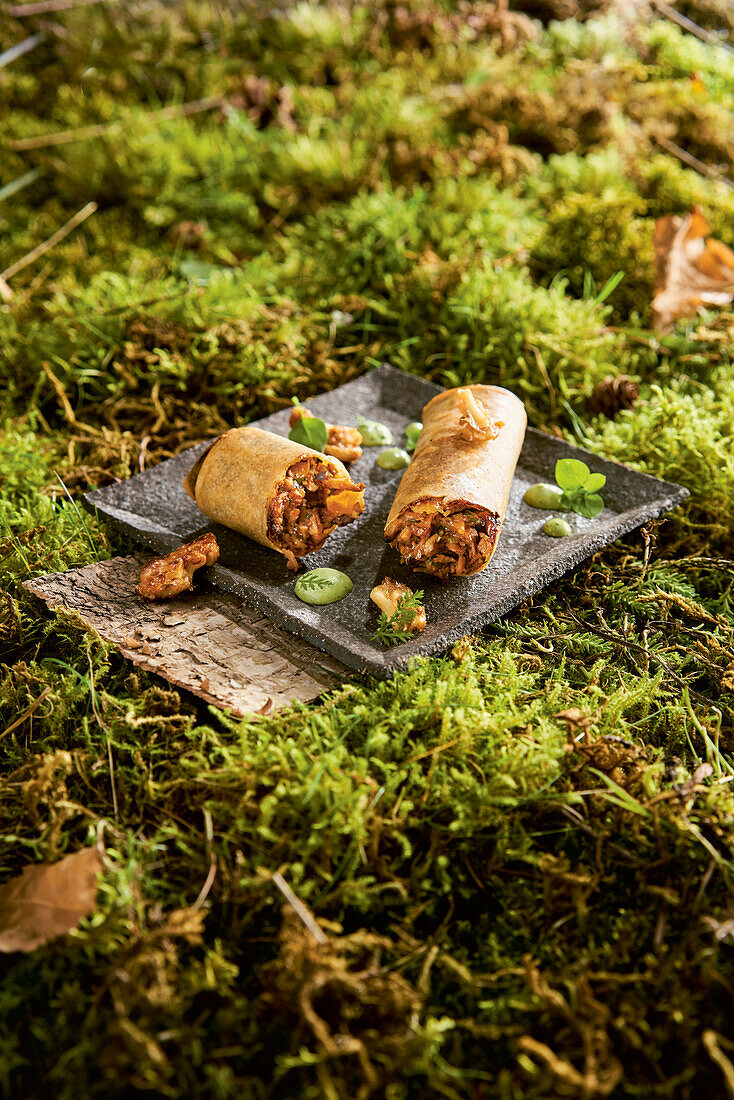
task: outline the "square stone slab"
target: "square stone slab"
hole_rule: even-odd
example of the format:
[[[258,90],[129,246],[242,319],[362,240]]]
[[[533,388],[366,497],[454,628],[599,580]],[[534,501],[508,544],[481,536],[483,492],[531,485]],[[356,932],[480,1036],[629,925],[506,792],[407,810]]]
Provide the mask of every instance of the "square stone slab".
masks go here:
[[[125,481],[86,494],[86,504],[155,552],[167,551],[210,530],[216,534],[221,551],[220,562],[207,572],[213,584],[269,616],[274,622],[358,670],[386,678],[414,657],[442,653],[460,637],[486,626],[620,536],[674,508],[689,495],[684,487],[648,476],[533,429],[528,429],[511,491],[507,515],[492,563],[482,574],[445,584],[401,567],[398,556],[384,541],[383,528],[403,471],[386,471],[375,465],[381,447],[364,448],[362,457],[349,468],[354,479],[365,483],[365,511],[359,519],[331,535],[321,551],[302,560],[306,569],[327,565],[346,572],[355,584],[352,593],[341,602],[321,607],[305,605],[294,596],[294,579],[282,556],[208,520],[183,490],[184,476],[208,444],[201,444]],[[383,366],[333,391],[307,400],[307,408],[331,423],[357,425],[359,415],[388,424],[399,446],[407,423],[421,419],[422,409],[441,387],[390,367]],[[571,514],[572,536],[554,540],[540,530],[550,513],[531,508],[521,500],[526,489],[538,481],[553,481],[556,460],[567,457],[582,458],[592,470],[607,475],[604,512],[593,521]],[[424,591],[428,623],[424,632],[407,642],[387,649],[372,640],[380,616],[368,592],[387,575]],[[289,409],[252,423],[287,437]]]

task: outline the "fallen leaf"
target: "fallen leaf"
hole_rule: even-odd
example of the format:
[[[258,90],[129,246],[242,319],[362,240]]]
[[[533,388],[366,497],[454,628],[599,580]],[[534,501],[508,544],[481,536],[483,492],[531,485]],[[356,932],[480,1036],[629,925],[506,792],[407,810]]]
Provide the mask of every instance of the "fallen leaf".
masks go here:
[[[682,217],[672,215],[656,220],[654,235],[656,270],[655,296],[652,303],[654,326],[659,332],[669,331],[676,320],[694,314],[702,306],[727,306],[734,298],[734,252],[723,243],[712,238],[705,239],[711,228],[698,208],[694,207],[689,215]]]
[[[94,910],[97,888],[97,877],[102,865],[96,847],[89,847],[67,856],[55,863],[32,864],[23,868],[21,875],[0,886],[0,953],[29,952],[76,927],[80,920]]]
[[[687,797],[693,793],[697,786],[714,773],[714,768],[709,762],[702,762],[695,770],[688,780],[681,784],[675,785],[675,789],[680,796]]]
[[[703,921],[713,933],[716,939],[721,942],[734,943],[734,919],[730,918],[720,922],[719,920],[709,916],[704,916]]]
[[[592,721],[592,717],[588,714],[583,712],[578,708],[571,708],[557,713],[553,716],[567,723],[570,732],[577,730],[587,730]]]

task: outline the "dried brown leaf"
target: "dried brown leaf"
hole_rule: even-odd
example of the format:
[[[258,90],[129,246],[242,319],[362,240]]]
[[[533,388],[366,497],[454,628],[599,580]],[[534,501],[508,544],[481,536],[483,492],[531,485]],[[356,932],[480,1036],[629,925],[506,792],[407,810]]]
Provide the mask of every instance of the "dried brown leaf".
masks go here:
[[[94,909],[97,889],[97,877],[101,867],[99,853],[95,847],[89,847],[67,856],[56,863],[27,865],[19,876],[0,886],[0,952],[4,953],[32,951],[57,936],[67,933]]]
[[[655,329],[662,332],[670,330],[675,321],[683,317],[692,316],[702,306],[726,306],[734,300],[734,252],[723,243],[713,238],[705,239],[711,228],[698,208],[694,207],[687,217],[669,216],[656,220],[654,235],[656,274],[655,296],[652,304]]]
[[[568,724],[570,733],[580,730],[587,730],[593,719],[588,713],[583,712],[578,708],[571,708],[557,713],[553,716]]]

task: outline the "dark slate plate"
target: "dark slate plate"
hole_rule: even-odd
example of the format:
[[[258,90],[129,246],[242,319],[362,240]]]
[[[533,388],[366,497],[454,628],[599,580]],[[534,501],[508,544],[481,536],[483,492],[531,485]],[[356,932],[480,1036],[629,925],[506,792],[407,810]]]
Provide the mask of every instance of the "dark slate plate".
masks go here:
[[[497,550],[489,569],[473,578],[446,584],[401,568],[398,557],[384,542],[383,527],[402,473],[385,471],[375,465],[380,447],[365,448],[362,457],[349,468],[354,478],[365,483],[366,510],[357,521],[331,535],[322,551],[306,558],[306,567],[333,566],[347,572],[355,584],[350,596],[335,604],[315,608],[300,602],[293,593],[294,579],[281,556],[207,519],[184,492],[182,478],[207,445],[201,444],[131,479],[86,494],[86,503],[151,549],[164,552],[209,530],[215,531],[221,550],[220,562],[208,572],[213,583],[268,614],[275,622],[357,669],[386,678],[414,657],[442,652],[461,636],[484,627],[615,539],[678,505],[688,494],[687,489],[639,473],[529,428],[512,487],[509,508]],[[384,366],[332,392],[308,399],[308,407],[331,423],[357,424],[358,414],[389,424],[399,444],[406,424],[420,418],[422,408],[440,387],[389,367]],[[573,535],[557,540],[540,531],[550,513],[529,508],[521,499],[529,484],[551,480],[557,458],[581,456],[593,470],[607,475],[604,512],[595,521],[572,516]],[[428,624],[424,632],[409,642],[386,649],[370,640],[377,626],[378,610],[368,599],[370,589],[386,575],[424,589]],[[288,409],[256,422],[258,426],[287,435]]]

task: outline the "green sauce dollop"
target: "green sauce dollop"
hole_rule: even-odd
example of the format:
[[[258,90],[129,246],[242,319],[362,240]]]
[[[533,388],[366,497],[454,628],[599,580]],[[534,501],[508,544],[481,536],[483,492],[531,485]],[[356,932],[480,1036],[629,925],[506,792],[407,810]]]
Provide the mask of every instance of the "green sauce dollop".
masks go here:
[[[563,490],[557,486],[546,483],[538,483],[529,487],[524,494],[523,499],[528,505],[535,508],[552,510],[561,508],[561,501],[563,494]]]
[[[344,572],[331,568],[324,567],[311,570],[298,577],[295,583],[294,590],[296,596],[303,602],[313,605],[324,605],[339,601],[351,593],[353,586],[353,582]]]
[[[405,450],[395,447],[391,447],[381,452],[377,459],[377,465],[383,469],[392,470],[397,470],[407,467],[410,463],[410,457]]]
[[[393,436],[389,427],[379,422],[367,420],[360,415],[358,429],[362,437],[362,442],[364,446],[375,446],[391,444],[393,441]]]
[[[552,517],[545,522],[542,529],[545,534],[554,537],[566,537],[572,534],[571,526],[563,519],[559,517]]]
[[[412,422],[405,428],[406,444],[406,450],[409,452],[413,452],[416,446],[423,427],[422,422]]]

